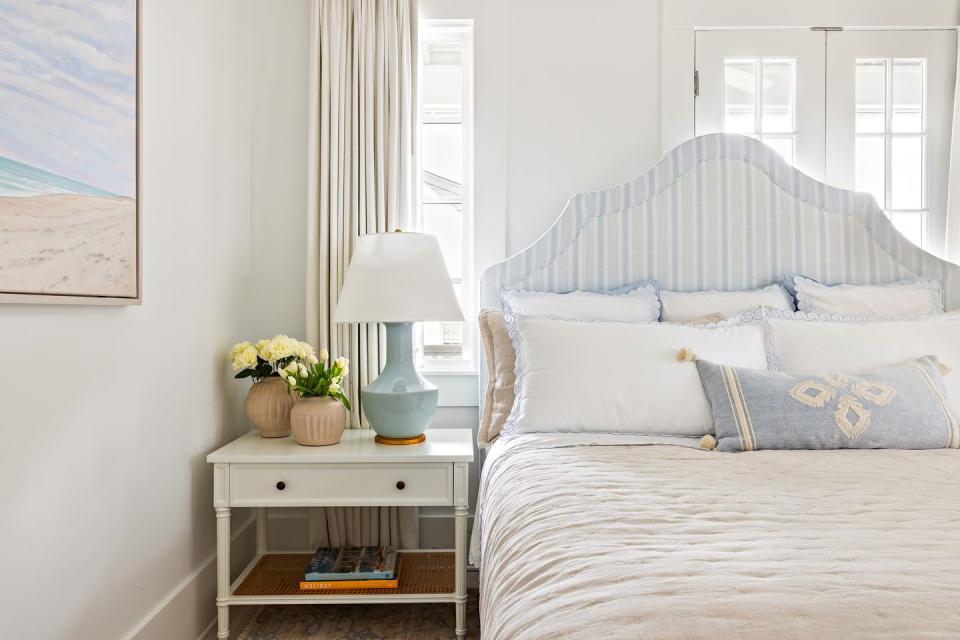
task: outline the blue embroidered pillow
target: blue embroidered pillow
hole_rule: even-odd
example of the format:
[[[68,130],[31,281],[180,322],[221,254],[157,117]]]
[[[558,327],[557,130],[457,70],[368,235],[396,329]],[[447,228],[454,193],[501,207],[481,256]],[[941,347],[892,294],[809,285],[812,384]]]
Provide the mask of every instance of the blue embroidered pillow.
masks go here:
[[[958,448],[960,444],[960,423],[948,403],[938,360],[932,355],[856,375],[840,374],[809,375],[723,366],[700,360],[696,365],[712,410],[718,449],[725,451],[747,451],[765,449],[827,449],[862,448],[907,449]]]

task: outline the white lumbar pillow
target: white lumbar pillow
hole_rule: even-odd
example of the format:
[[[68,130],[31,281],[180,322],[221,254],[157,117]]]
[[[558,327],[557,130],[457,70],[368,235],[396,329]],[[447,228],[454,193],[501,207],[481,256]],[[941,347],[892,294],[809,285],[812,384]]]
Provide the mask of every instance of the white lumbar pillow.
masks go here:
[[[949,399],[955,410],[960,411],[960,313],[950,313],[911,320],[835,321],[806,318],[793,319],[769,317],[766,321],[771,368],[793,373],[811,373],[836,372],[856,374],[929,355],[937,356],[940,363],[953,370],[943,378]]]
[[[711,314],[720,314],[727,319],[742,311],[761,307],[793,311],[793,298],[781,284],[774,284],[760,289],[740,291],[698,291],[692,292],[660,291],[661,314],[660,319],[664,322],[687,322]]]
[[[634,288],[609,291],[592,291],[580,290],[564,293],[506,290],[501,294],[506,310],[521,315],[546,316],[567,319],[643,322],[657,321],[660,311],[660,305],[657,293],[657,285],[652,282],[640,284]]]
[[[712,431],[711,410],[694,363],[678,361],[678,354],[683,348],[713,362],[748,368],[766,368],[763,327],[758,324],[721,323],[712,327],[691,327],[655,323],[585,322],[526,316],[512,316],[508,319],[514,334],[517,357],[517,398],[503,433],[562,432],[619,433],[701,436]]]
[[[903,317],[928,315],[943,312],[942,291],[940,283],[933,279],[914,279],[879,285],[855,285],[851,284],[825,285],[811,279],[795,275],[794,280],[798,310],[802,312],[841,315]]]

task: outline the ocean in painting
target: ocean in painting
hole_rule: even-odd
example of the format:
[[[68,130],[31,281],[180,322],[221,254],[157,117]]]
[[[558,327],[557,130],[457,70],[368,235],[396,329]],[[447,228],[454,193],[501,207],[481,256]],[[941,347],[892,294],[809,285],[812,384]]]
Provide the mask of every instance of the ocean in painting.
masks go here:
[[[40,195],[61,194],[68,193],[111,197],[116,195],[101,189],[7,158],[0,156],[0,196],[25,197]]]

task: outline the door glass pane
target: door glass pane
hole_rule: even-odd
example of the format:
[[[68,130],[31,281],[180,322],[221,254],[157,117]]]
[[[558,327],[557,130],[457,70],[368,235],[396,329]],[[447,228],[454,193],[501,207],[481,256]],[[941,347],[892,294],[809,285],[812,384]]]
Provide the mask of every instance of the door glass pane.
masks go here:
[[[894,59],[892,69],[892,131],[897,132],[907,132],[914,133],[923,131],[923,103],[925,67],[925,60]]]
[[[921,209],[923,205],[922,194],[923,176],[923,140],[921,136],[912,136],[908,137],[893,137],[891,152],[891,209]]]
[[[885,131],[886,76],[886,60],[857,59],[855,70],[855,130],[859,133],[873,133]]]
[[[897,230],[917,246],[922,246],[924,233],[925,212],[894,212],[892,215],[892,221]]]
[[[458,42],[438,42],[427,42],[423,49],[424,60],[423,61],[421,83],[421,99],[424,109],[444,106],[454,109],[459,113],[462,109],[463,95],[462,44]]]
[[[724,131],[734,133],[755,133],[757,59],[724,59]]]
[[[872,194],[881,208],[885,208],[885,142],[883,136],[872,136],[868,137],[858,136],[855,143],[855,190]]]
[[[785,133],[795,131],[796,77],[796,59],[765,58],[763,62],[762,85],[762,130],[766,133]]]
[[[423,198],[424,202],[448,202],[452,200],[462,200],[463,162],[463,148],[462,144],[463,126],[458,123],[423,123],[421,127],[421,165],[424,181]]]
[[[761,138],[763,142],[772,147],[792,165],[795,161],[795,153],[794,136],[774,137],[765,136]]]
[[[442,204],[430,204],[424,203],[422,210],[422,224],[423,232],[434,235],[438,238],[450,276],[455,279],[462,277],[462,259],[463,225],[460,205]]]

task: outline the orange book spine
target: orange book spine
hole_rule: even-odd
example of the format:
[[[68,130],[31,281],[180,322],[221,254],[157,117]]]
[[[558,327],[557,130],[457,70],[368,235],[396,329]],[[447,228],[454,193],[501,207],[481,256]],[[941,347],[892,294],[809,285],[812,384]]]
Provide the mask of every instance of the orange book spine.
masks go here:
[[[331,591],[361,589],[398,589],[399,579],[392,580],[361,580],[339,581],[300,581],[300,589],[304,591]]]

